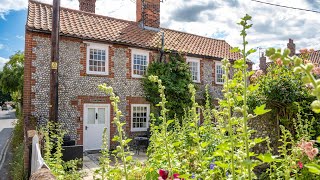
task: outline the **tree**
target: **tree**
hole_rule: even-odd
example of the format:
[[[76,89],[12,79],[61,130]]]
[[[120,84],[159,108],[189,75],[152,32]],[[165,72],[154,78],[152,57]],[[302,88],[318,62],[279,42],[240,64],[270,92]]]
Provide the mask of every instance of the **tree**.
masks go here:
[[[11,101],[12,99],[9,93],[3,93],[0,89],[0,104],[1,106],[4,102],[8,101]]]
[[[151,63],[148,68],[147,73],[142,82],[145,92],[146,99],[154,105],[158,104],[161,100],[159,96],[158,88],[157,84],[151,82],[148,78],[148,76],[153,75],[157,76],[161,79],[162,83],[165,87],[166,98],[168,102],[166,105],[169,110],[169,117],[173,118],[176,113],[177,117],[182,117],[184,113],[184,109],[191,106],[190,94],[188,89],[188,85],[192,83],[190,70],[188,64],[186,64],[184,58],[179,54],[175,53],[175,54],[171,53],[169,56],[169,62],[160,62],[156,61]]]
[[[13,100],[18,101],[16,102],[21,102],[22,93],[23,89],[23,84],[24,64],[24,53],[19,51],[10,57],[10,59],[5,65],[2,72],[0,72],[0,87],[3,93],[10,93]]]

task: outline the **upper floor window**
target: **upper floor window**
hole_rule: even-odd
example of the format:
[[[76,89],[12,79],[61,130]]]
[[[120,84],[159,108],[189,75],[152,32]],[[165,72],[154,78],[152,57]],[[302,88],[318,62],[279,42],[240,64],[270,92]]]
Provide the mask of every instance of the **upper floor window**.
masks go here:
[[[224,83],[223,74],[225,74],[225,72],[222,66],[222,63],[220,62],[215,62],[215,80],[216,84],[222,84]]]
[[[142,50],[132,49],[132,77],[139,77],[137,78],[143,77],[146,73],[147,68],[149,63],[149,52],[147,51]]]
[[[200,81],[200,59],[194,58],[187,58],[187,62],[189,65],[190,69],[193,82],[199,83]]]
[[[104,75],[108,75],[108,46],[104,44],[87,43],[87,61],[86,70],[87,74],[93,74]]]
[[[148,104],[132,104],[131,107],[131,131],[147,131],[147,130],[149,126],[150,107],[150,105]]]

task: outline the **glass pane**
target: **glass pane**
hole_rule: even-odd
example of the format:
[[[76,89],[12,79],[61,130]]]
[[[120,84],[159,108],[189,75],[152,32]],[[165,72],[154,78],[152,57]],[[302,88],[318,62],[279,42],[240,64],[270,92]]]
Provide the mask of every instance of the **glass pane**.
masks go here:
[[[95,108],[88,108],[88,113],[87,124],[95,124]]]
[[[98,111],[98,124],[105,124],[105,108],[99,108]]]

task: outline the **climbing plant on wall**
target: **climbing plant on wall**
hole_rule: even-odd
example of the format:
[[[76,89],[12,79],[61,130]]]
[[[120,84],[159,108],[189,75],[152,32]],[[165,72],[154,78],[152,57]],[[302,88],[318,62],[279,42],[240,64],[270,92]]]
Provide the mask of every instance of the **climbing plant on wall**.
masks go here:
[[[167,108],[173,113],[169,113],[169,117],[174,117],[175,113],[180,118],[184,113],[184,108],[190,107],[191,103],[190,96],[188,89],[188,85],[192,82],[189,67],[182,55],[178,53],[170,53],[167,58],[167,61],[163,62],[155,61],[150,64],[148,68],[147,73],[145,77],[142,82],[144,88],[145,94],[146,99],[150,102],[155,106],[162,99],[158,95],[158,86],[150,81],[147,77],[151,75],[158,76],[162,83],[166,87],[165,92],[168,103],[167,104]],[[157,112],[158,110],[156,107],[155,109]]]

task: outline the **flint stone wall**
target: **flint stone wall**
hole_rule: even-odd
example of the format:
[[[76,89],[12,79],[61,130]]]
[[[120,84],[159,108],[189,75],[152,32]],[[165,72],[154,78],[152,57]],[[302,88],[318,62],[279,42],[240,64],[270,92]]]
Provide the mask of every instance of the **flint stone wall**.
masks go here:
[[[71,138],[75,140],[80,138],[77,134],[77,128],[79,128],[82,121],[78,121],[79,117],[81,120],[81,112],[78,111],[76,107],[71,105],[71,101],[77,100],[77,96],[107,96],[98,90],[98,85],[104,83],[113,87],[114,91],[120,98],[122,100],[119,107],[123,114],[123,121],[127,115],[126,108],[127,104],[126,97],[143,97],[144,93],[143,88],[139,79],[129,78],[125,75],[130,72],[126,65],[130,61],[126,54],[128,50],[127,48],[117,47],[112,47],[115,55],[111,57],[114,65],[111,70],[114,74],[114,78],[90,76],[80,76],[80,71],[85,70],[80,60],[85,55],[81,53],[80,48],[84,44],[74,41],[61,41],[60,43],[59,78],[59,121],[65,125]],[[37,46],[33,48],[33,53],[36,54],[36,59],[32,61],[32,65],[36,69],[32,76],[35,81],[35,85],[33,86],[31,91],[35,93],[35,97],[32,101],[31,104],[35,106],[35,111],[31,113],[35,118],[39,119],[40,123],[46,122],[49,116],[50,80],[51,44],[49,38],[35,36],[33,39],[37,42]],[[209,91],[213,98],[221,97],[221,91],[222,87],[213,86],[214,80],[212,76],[214,64],[213,61],[204,60],[203,63],[203,84],[198,84],[199,88],[198,96],[203,98],[205,84],[209,84]]]

